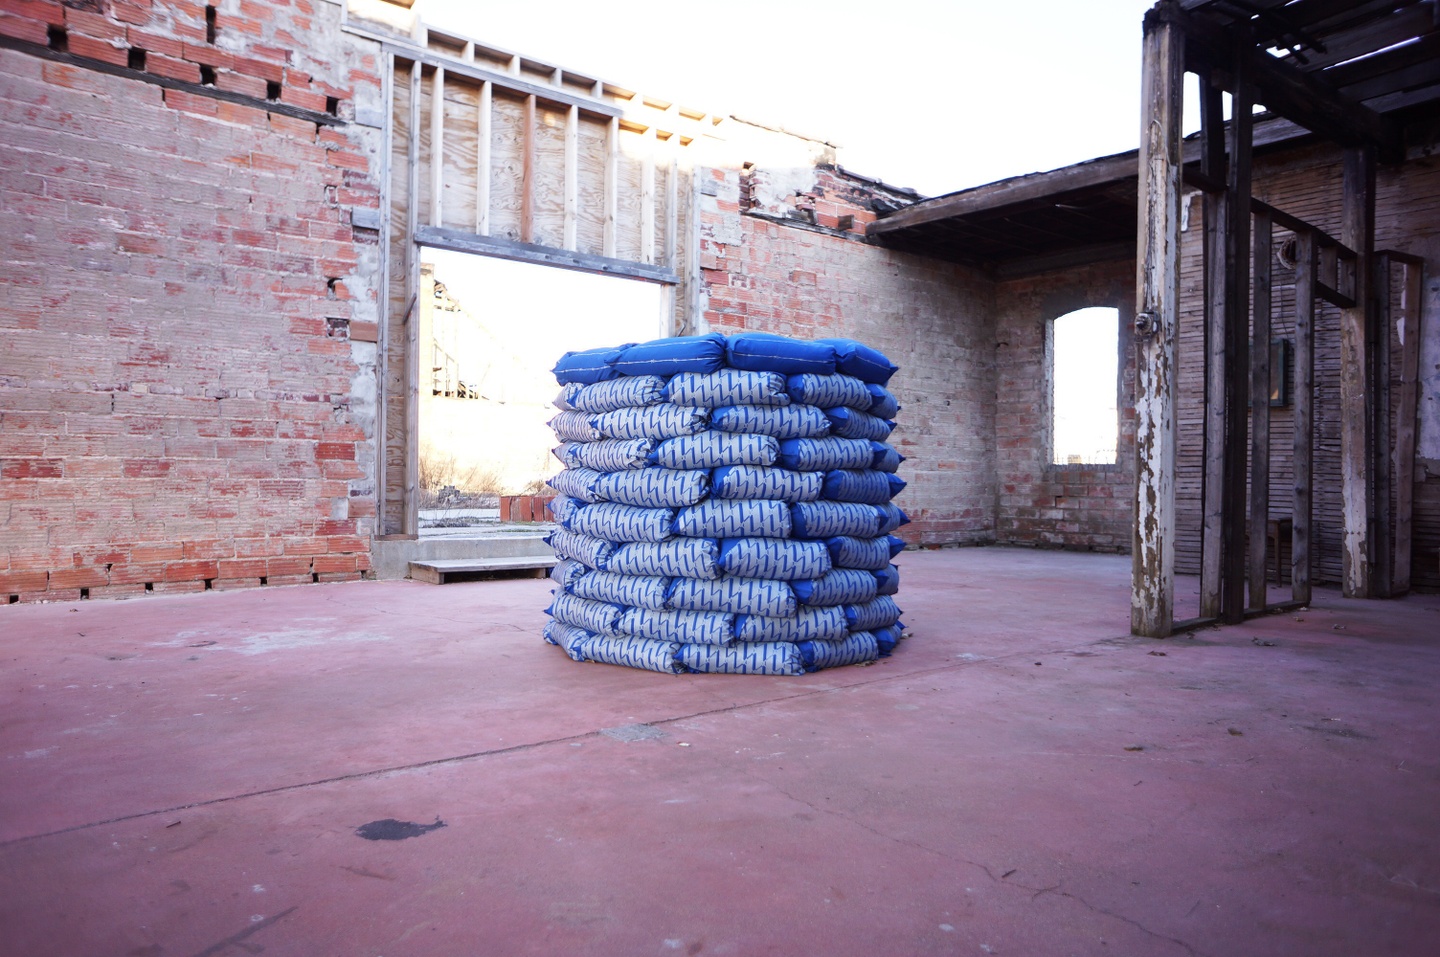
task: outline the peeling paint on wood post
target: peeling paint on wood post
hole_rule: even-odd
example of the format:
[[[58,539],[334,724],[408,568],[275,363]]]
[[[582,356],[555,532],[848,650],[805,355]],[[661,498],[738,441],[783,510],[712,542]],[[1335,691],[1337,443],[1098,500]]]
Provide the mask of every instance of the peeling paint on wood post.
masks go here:
[[[1371,410],[1374,399],[1367,331],[1372,320],[1371,265],[1374,243],[1374,201],[1375,163],[1373,147],[1349,147],[1344,152],[1341,242],[1356,253],[1353,307],[1342,309],[1340,317],[1341,461],[1343,534],[1342,543],[1342,581],[1344,597],[1360,598],[1371,597],[1372,577],[1371,556],[1374,503]]]
[[[1177,386],[1176,337],[1178,318],[1183,34],[1176,24],[1160,20],[1154,9],[1146,18],[1142,75],[1142,129],[1140,138],[1136,334],[1136,502],[1132,580],[1132,633],[1152,637],[1168,637],[1173,626],[1176,438],[1174,418]]]

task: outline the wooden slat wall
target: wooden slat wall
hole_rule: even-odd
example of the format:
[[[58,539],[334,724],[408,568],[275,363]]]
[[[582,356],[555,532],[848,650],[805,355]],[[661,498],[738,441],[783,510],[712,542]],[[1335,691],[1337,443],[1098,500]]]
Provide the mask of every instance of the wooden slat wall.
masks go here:
[[[411,62],[397,56],[391,103],[392,119],[389,196],[392,226],[388,248],[391,275],[384,374],[386,488],[382,495],[382,534],[406,533],[405,474],[416,443],[407,426],[407,313],[416,257],[407,255],[412,242],[408,227],[438,227],[631,263],[657,266],[674,273],[672,331],[693,330],[692,299],[685,287],[692,271],[694,210],[685,129],[698,123],[670,107],[654,106],[592,82],[578,86],[557,72],[543,73],[524,67],[508,72],[567,96],[605,94],[608,108],[625,110],[626,116],[616,123],[601,110],[578,108],[465,75],[462,69],[442,70],[423,64],[417,116],[411,116]],[[415,160],[411,161],[412,126],[418,135]],[[607,222],[610,203],[614,204],[613,224]]]

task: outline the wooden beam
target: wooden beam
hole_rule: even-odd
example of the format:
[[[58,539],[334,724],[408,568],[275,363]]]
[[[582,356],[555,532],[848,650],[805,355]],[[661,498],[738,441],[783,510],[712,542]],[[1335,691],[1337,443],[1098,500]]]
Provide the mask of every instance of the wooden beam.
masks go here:
[[[1251,319],[1250,406],[1250,497],[1248,577],[1249,585],[1249,607],[1254,610],[1267,605],[1269,493],[1271,370],[1270,355],[1272,291],[1271,278],[1273,229],[1269,215],[1259,213],[1253,219],[1253,303]]]
[[[1373,399],[1371,407],[1372,459],[1374,498],[1372,565],[1372,591],[1375,597],[1391,598],[1393,558],[1391,528],[1391,394],[1391,259],[1383,252],[1372,257],[1371,290],[1374,321],[1369,324],[1369,340],[1367,344],[1372,365]]]
[[[996,262],[990,271],[994,278],[1001,281],[1030,276],[1051,271],[1095,263],[1134,259],[1136,255],[1136,243],[1132,239],[1116,242],[1105,242],[1073,247],[1053,252],[1009,257]]]
[[[534,239],[535,184],[536,146],[537,99],[534,94],[526,97],[523,115],[522,146],[522,163],[520,240],[525,243],[532,243]]]
[[[621,132],[618,118],[613,118],[609,121],[606,143],[604,182],[604,218],[602,251],[605,257],[614,258],[617,253],[618,201],[619,186],[618,179],[619,143]]]
[[[1315,346],[1314,325],[1316,250],[1312,234],[1307,230],[1296,234],[1297,265],[1295,271],[1295,333],[1296,341],[1293,422],[1293,459],[1294,491],[1292,517],[1292,599],[1307,603],[1311,600],[1311,577],[1310,544],[1312,540]]]
[[[403,457],[403,477],[401,531],[406,536],[418,536],[419,448],[418,438],[419,420],[419,357],[417,305],[420,293],[420,252],[413,242],[406,242],[405,252],[407,304],[404,316],[405,337],[403,397],[404,416],[402,441]],[[408,139],[407,146],[407,236],[413,237],[417,233],[419,217],[421,100],[422,96],[422,64],[417,60],[411,65]]]
[[[673,271],[677,269],[679,210],[678,177],[679,162],[678,157],[680,138],[678,132],[672,132],[667,140],[666,161],[665,233],[663,247],[662,265]],[[678,118],[678,110],[672,106],[672,110]]]
[[[1254,92],[1246,101],[1262,103],[1271,110],[1345,146],[1372,145],[1394,154],[1400,147],[1400,139],[1396,128],[1390,121],[1363,106],[1345,100],[1335,90],[1318,78],[1279,60],[1257,47],[1250,36],[1237,29],[1227,29],[1181,10],[1176,5],[1160,3],[1146,15],[1175,22],[1186,32],[1187,48],[1198,60],[1212,63],[1232,76],[1232,96],[1235,78],[1243,74]]]
[[[482,235],[488,235],[490,231],[492,160],[493,138],[493,111],[492,107],[493,83],[486,81],[480,85],[477,112],[476,232]]]
[[[445,72],[443,68],[437,68],[432,76],[430,126],[430,203],[428,225],[443,226],[444,127],[444,100]]]
[[[1422,309],[1422,264],[1405,262],[1401,289],[1399,329],[1401,360],[1394,457],[1396,492],[1393,593],[1400,594],[1410,590],[1412,574],[1414,469],[1416,446],[1416,420],[1418,412],[1418,377],[1420,342],[1420,316]]]
[[[584,113],[605,117],[619,117],[625,110],[617,105],[544,84],[519,79],[520,57],[513,57],[509,71],[496,71],[477,66],[457,57],[450,57],[430,51],[423,51],[409,45],[386,42],[382,48],[402,61],[422,63],[433,68],[445,68],[451,75],[462,76],[478,82],[492,82],[502,89],[520,96],[536,95],[546,103],[566,107],[577,104]]]
[[[1162,637],[1170,635],[1174,619],[1175,473],[1176,467],[1175,422],[1178,370],[1176,351],[1179,310],[1179,238],[1183,79],[1183,31],[1175,24],[1146,17],[1143,43],[1141,144],[1139,154],[1139,180],[1136,321],[1136,507],[1132,562],[1131,631],[1139,636]]]
[[[1221,618],[1228,623],[1242,622],[1246,603],[1246,463],[1247,443],[1246,398],[1249,393],[1249,335],[1250,263],[1252,110],[1251,89],[1241,61],[1241,72],[1232,78],[1231,119],[1228,127],[1227,226],[1225,265],[1226,284],[1224,404],[1222,520],[1221,537]]]
[[[1221,612],[1222,553],[1225,411],[1226,340],[1227,292],[1226,268],[1228,221],[1225,189],[1226,167],[1222,90],[1207,76],[1202,79],[1200,91],[1201,140],[1201,172],[1207,179],[1221,183],[1220,191],[1207,191],[1203,198],[1203,269],[1205,374],[1202,435],[1203,453],[1201,498],[1202,510],[1199,617],[1218,619]]]
[[[645,131],[644,138],[640,194],[641,218],[640,255],[643,262],[650,264],[655,263],[655,234],[656,214],[655,175],[655,155],[658,145],[655,126],[651,125]]]
[[[1342,593],[1347,597],[1373,597],[1372,566],[1374,499],[1372,444],[1374,440],[1370,411],[1374,400],[1371,364],[1367,349],[1373,299],[1369,289],[1374,230],[1375,151],[1365,147],[1352,147],[1344,150],[1341,242],[1357,252],[1354,305],[1340,311],[1341,477],[1343,530],[1342,543]]]
[[[421,245],[491,256],[510,260],[537,263],[575,270],[671,284],[679,282],[679,275],[661,266],[644,264],[534,244],[529,244],[457,230],[420,226],[414,234],[414,241]]]
[[[563,247],[574,251],[578,247],[577,230],[579,197],[578,193],[579,171],[578,141],[579,133],[579,107],[571,106],[567,114],[565,133],[564,174],[564,206]]]

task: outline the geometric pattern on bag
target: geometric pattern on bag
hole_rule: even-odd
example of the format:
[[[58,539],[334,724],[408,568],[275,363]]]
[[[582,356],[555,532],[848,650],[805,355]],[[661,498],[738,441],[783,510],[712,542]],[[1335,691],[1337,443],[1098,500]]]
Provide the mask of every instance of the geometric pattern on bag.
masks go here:
[[[732,405],[783,406],[789,405],[791,399],[786,390],[785,378],[777,373],[725,369],[709,374],[681,373],[670,379],[667,392],[668,401],[677,405],[698,408],[715,408]]]

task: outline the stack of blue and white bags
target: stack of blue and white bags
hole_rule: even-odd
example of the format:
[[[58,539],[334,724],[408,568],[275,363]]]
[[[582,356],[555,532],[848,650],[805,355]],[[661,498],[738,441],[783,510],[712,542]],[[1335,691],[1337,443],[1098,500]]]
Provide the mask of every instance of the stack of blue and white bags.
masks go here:
[[[544,637],[576,659],[662,671],[790,675],[872,660],[894,649],[904,629],[894,597],[900,581],[891,560],[905,545],[891,533],[909,520],[890,500],[906,485],[895,473],[903,457],[887,443],[899,405],[884,386],[897,369],[882,353],[851,340],[801,341],[764,333],[676,338],[565,354],[553,371],[563,387],[551,425],[561,443],[554,453],[567,467],[548,482],[558,494],[550,507],[558,527],[547,539],[560,560],[551,575],[557,585]]]

